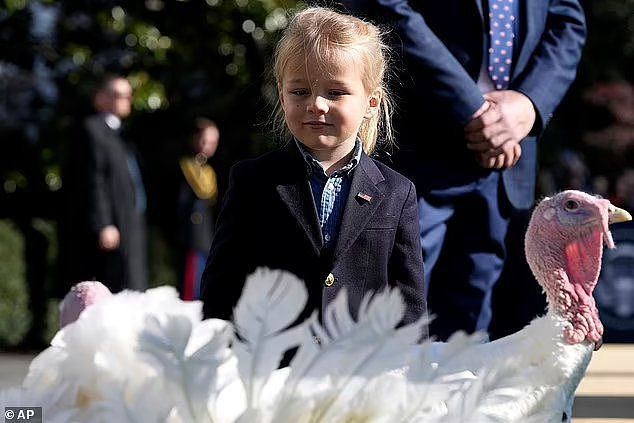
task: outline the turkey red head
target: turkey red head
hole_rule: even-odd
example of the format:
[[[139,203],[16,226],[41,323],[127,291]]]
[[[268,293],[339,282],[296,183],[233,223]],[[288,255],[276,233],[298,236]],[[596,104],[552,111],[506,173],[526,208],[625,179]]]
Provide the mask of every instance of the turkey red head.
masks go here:
[[[604,243],[608,248],[615,248],[608,224],[627,221],[632,219],[628,212],[614,206],[607,200],[578,191],[568,190],[546,198],[539,203],[533,212],[526,236],[525,245],[527,260],[535,277],[546,293],[550,312],[557,313],[569,322],[564,331],[564,339],[571,344],[579,343],[588,340],[595,343],[599,343],[604,332],[592,294],[600,273],[603,248]]]

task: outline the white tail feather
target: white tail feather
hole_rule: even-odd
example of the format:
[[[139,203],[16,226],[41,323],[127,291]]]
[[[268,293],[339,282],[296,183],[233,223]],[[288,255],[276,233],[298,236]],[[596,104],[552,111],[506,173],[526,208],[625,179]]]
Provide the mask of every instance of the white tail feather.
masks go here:
[[[248,277],[241,297],[234,312],[234,321],[239,338],[234,341],[233,349],[238,358],[240,376],[245,386],[248,408],[254,408],[258,406],[261,392],[271,374],[278,366],[285,351],[299,344],[302,332],[302,325],[287,329],[298,317],[306,304],[307,294],[302,282],[295,276],[290,273],[259,268],[256,272]]]

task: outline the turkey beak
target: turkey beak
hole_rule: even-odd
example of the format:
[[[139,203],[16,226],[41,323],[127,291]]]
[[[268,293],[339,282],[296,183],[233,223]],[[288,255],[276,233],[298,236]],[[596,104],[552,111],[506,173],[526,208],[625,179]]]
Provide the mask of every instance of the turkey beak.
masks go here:
[[[610,224],[631,221],[632,217],[629,212],[623,209],[610,205],[608,212],[608,218]]]
[[[603,343],[603,339],[601,337],[596,343],[595,341],[594,351],[598,351],[601,347]]]

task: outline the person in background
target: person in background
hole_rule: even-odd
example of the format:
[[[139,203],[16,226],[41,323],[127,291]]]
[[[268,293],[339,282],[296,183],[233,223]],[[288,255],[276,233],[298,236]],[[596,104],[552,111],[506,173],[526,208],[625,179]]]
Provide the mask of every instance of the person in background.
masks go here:
[[[143,290],[147,288],[147,249],[145,216],[146,198],[144,185],[136,152],[132,144],[125,137],[122,130],[123,121],[132,113],[133,89],[126,78],[116,75],[108,75],[101,80],[92,99],[95,113],[85,119],[71,145],[65,181],[69,186],[67,201],[75,220],[69,223],[75,227],[74,247],[69,248],[68,260],[72,260],[73,273],[69,284],[85,280],[99,280],[114,292],[124,289]]]
[[[537,141],[575,77],[586,35],[585,18],[579,0],[455,0],[433,1],[393,0],[342,0],[347,10],[393,27],[403,62],[399,108],[401,117],[394,127],[399,132],[397,167],[416,184],[421,225],[421,240],[426,270],[426,284],[430,313],[436,316],[431,325],[431,334],[444,341],[456,331],[489,331],[492,323],[496,326],[492,337],[502,336],[520,328],[544,309],[538,303],[529,317],[516,315],[509,307],[511,295],[527,299],[522,293],[535,287],[522,252],[523,233],[528,221],[528,211],[534,202],[537,167]],[[495,317],[492,303],[493,294],[505,265],[509,266],[507,291],[497,301],[505,308]]]
[[[289,271],[303,280],[308,292],[307,304],[298,321],[308,317],[314,309],[322,313],[342,289],[347,290],[350,313],[356,318],[364,296],[389,287],[399,288],[405,304],[403,323],[413,323],[426,314],[423,286],[423,266],[419,240],[415,189],[411,181],[367,155],[373,151],[378,139],[391,140],[389,97],[385,88],[386,52],[379,30],[370,23],[323,8],[307,8],[294,15],[277,46],[274,68],[279,98],[278,116],[292,136],[282,148],[254,159],[238,163],[232,169],[228,189],[220,211],[210,253],[203,276],[204,316],[229,319],[242,291],[247,276],[260,266]]]
[[[179,160],[179,165],[182,177],[178,192],[177,207],[180,249],[179,260],[182,299],[187,300],[200,299],[200,282],[211,244],[212,234],[214,230],[215,208],[218,198],[218,188],[215,170],[206,162],[216,153],[220,135],[217,123],[205,118],[196,118],[195,123],[194,133],[190,140],[190,153]]]

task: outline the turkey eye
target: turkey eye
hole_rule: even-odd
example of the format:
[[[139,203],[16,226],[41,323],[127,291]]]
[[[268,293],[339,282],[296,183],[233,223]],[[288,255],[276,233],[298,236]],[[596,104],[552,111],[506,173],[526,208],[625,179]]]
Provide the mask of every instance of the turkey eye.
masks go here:
[[[573,211],[577,209],[579,206],[577,202],[573,200],[569,200],[565,202],[564,207],[565,209],[569,211]]]

